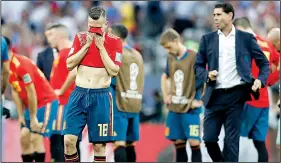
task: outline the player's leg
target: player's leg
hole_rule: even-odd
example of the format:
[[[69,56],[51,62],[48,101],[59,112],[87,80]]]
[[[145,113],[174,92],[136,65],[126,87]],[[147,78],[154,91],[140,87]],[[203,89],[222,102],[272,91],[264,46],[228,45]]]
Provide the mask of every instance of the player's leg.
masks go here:
[[[31,134],[30,130],[26,127],[22,127],[21,129],[20,136],[20,142],[22,154],[22,158],[23,162],[33,162],[34,158],[33,156],[34,152],[33,146],[31,144]],[[30,123],[30,121],[26,121],[26,123]]]
[[[251,107],[251,108],[253,115],[256,111],[258,114],[259,112],[258,117],[251,132],[251,136],[253,139],[254,144],[258,152],[258,162],[268,162],[268,154],[265,141],[266,139],[266,137],[269,127],[268,121],[269,117],[269,108],[257,108]]]
[[[33,147],[34,151],[34,161],[37,162],[44,162],[45,160],[45,153],[44,140],[42,135],[37,133],[31,133],[31,143]]]
[[[192,153],[191,160],[193,162],[202,162],[202,158],[200,146],[200,139],[201,141],[200,134],[200,120],[199,113],[195,112],[193,113],[187,113],[180,115],[182,116],[181,121],[182,119],[182,126],[184,129],[185,135],[188,139],[191,149]]]
[[[139,113],[131,113],[131,118],[130,116],[129,122],[127,134],[127,141],[126,145],[127,161],[130,162],[136,162],[136,158],[135,143],[137,141],[141,138],[139,138],[140,132],[140,117]]]
[[[89,104],[87,107],[87,121],[89,136],[89,140],[92,144],[93,142],[94,150],[94,161],[97,162],[105,162],[106,160],[105,150],[106,148],[106,143],[115,141],[114,140],[114,122],[113,101],[112,96],[109,90],[109,88],[104,88],[100,89],[93,89],[89,90],[88,98]]]
[[[184,130],[182,128],[181,122],[180,117],[181,119],[180,113],[177,113],[170,111],[169,110],[168,115],[166,121],[166,130],[165,132],[166,138],[172,141],[173,141],[176,151],[176,162],[187,162],[188,160],[188,158],[186,148],[186,138],[184,134]]]
[[[120,112],[116,107],[114,114],[115,112],[114,119],[114,131],[116,134],[116,135],[114,139],[114,158],[115,162],[127,162],[126,144],[127,133],[128,127],[128,118],[126,115],[126,113]]]
[[[50,138],[50,145],[51,157],[53,162],[63,162],[64,160],[64,145],[62,137],[63,137],[62,133],[63,127],[64,117],[64,113],[66,109],[67,106],[65,105],[61,105],[61,103],[58,107],[56,114],[54,116],[56,117],[52,124],[52,134]]]
[[[81,87],[76,87],[70,96],[67,110],[65,118],[66,122],[66,125],[64,131],[63,129],[64,141],[64,151],[65,161],[68,162],[78,162],[79,158],[79,157],[76,146],[77,146],[77,141],[82,139],[81,138],[82,134],[81,134],[87,122],[87,115],[86,106],[85,108],[88,99],[85,98],[86,94],[86,89],[80,88]]]
[[[220,162],[224,160],[219,146],[218,143],[218,137],[219,137],[223,122],[224,112],[222,111],[216,110],[212,110],[215,108],[206,108],[204,112],[203,132],[203,140],[205,141],[205,145],[210,156],[213,162]]]

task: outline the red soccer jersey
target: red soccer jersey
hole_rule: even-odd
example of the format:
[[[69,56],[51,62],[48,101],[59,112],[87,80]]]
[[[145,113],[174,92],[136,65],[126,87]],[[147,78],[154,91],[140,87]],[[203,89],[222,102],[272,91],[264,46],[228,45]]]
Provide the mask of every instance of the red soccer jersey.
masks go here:
[[[122,57],[122,42],[120,38],[110,33],[106,33],[105,36],[104,46],[108,54],[114,63],[119,66],[121,65]],[[83,59],[80,64],[85,66],[101,68],[105,68],[101,58],[100,53],[97,47],[96,46],[94,40],[93,42],[88,50],[88,51]],[[87,33],[85,32],[80,32],[75,36],[74,40],[73,45],[70,51],[69,56],[70,56],[76,53],[85,45],[86,41]]]
[[[58,55],[56,59],[54,60],[52,69],[50,77],[50,82],[53,89],[60,89],[64,83],[68,76],[69,72],[66,66],[66,62],[70,49],[71,48],[66,48],[62,50],[61,50]],[[69,97],[75,86],[75,85],[74,81],[69,88],[60,96],[59,97],[59,102],[64,105],[68,103],[68,101]]]
[[[264,86],[266,87],[260,89],[260,95],[259,100],[248,101],[247,103],[252,106],[259,108],[265,108],[269,107],[269,100],[267,87],[269,84],[269,86],[275,83],[279,78],[279,74],[277,70],[275,72],[271,72],[268,78],[267,82],[267,86]],[[270,64],[270,67],[273,63],[274,64],[277,66],[279,62],[279,54],[275,49],[272,44],[271,44],[262,38],[260,36],[256,35],[257,42],[260,47],[268,60],[269,60]],[[257,78],[259,73],[259,69],[254,60],[252,62],[252,75],[256,78]]]
[[[36,91],[38,109],[44,106],[48,103],[56,99],[57,98],[51,86],[41,71],[31,60],[24,56],[15,54],[12,57],[10,65],[10,75],[9,82],[15,89],[18,93],[24,104],[28,107],[28,100],[26,88],[24,87],[33,83]]]

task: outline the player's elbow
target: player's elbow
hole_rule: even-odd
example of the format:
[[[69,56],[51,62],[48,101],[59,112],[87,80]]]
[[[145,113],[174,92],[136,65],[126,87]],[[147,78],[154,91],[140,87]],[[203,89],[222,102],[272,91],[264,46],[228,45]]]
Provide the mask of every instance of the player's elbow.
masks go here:
[[[117,66],[113,69],[112,69],[109,71],[108,72],[111,77],[117,76],[119,72],[120,68],[121,67]]]
[[[72,71],[75,67],[77,65],[73,65],[75,64],[71,61],[72,60],[68,58],[66,62],[66,66],[69,71]]]

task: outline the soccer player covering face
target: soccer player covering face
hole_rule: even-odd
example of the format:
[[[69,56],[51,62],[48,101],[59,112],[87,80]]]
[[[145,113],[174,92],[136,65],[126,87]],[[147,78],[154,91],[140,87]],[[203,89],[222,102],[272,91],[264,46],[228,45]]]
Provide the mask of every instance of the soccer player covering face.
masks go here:
[[[180,41],[180,37],[178,33],[173,29],[168,29],[163,32],[160,38],[160,44],[167,50],[168,54],[167,67],[161,78],[161,87],[164,101],[169,111],[166,121],[166,129],[165,133],[167,138],[173,141],[176,149],[176,162],[187,162],[188,160],[186,149],[186,141],[188,140],[192,150],[192,162],[201,162],[200,139],[200,120],[199,115],[201,111],[201,107],[204,103],[200,100],[201,96],[200,91],[203,85],[203,83],[196,79],[193,68],[196,60],[196,53],[193,51],[187,49]],[[168,84],[168,80],[170,80],[170,87]]]
[[[123,42],[122,61],[122,66],[119,73],[112,81],[111,86],[111,90],[113,98],[114,114],[114,130],[116,134],[114,145],[115,147],[114,153],[115,155],[115,162],[136,162],[136,155],[134,145],[135,142],[139,140],[139,122],[140,124],[139,114],[142,104],[142,95],[144,84],[144,68],[142,56],[139,52],[132,48],[126,43],[126,39],[128,32],[125,26],[120,24],[112,26],[108,31],[114,34],[121,38]]]
[[[66,127],[63,132],[64,136],[65,152],[65,161],[70,162],[76,162],[78,157],[76,146],[77,139],[81,140],[82,131],[87,123],[88,128],[89,140],[93,145],[94,151],[94,161],[99,162],[104,162],[106,159],[105,152],[106,142],[112,142],[114,138],[113,129],[113,111],[112,96],[109,89],[111,81],[111,77],[117,75],[119,71],[121,63],[122,42],[120,38],[112,34],[105,32],[107,26],[106,13],[102,7],[94,7],[89,10],[88,24],[90,29],[86,32],[80,32],[76,34],[73,45],[70,51],[67,61],[67,69],[72,70],[77,67],[77,73],[75,82],[76,86],[69,99],[68,107],[66,115]]]
[[[54,115],[56,112],[58,105],[57,97],[54,92],[51,86],[47,80],[44,75],[39,69],[31,60],[24,56],[12,53],[9,45],[10,76],[9,79],[9,83],[11,84],[12,94],[13,99],[16,105],[17,110],[19,118],[19,122],[21,126],[20,140],[22,155],[23,162],[44,162],[45,158],[45,151],[43,139],[43,135],[49,137],[51,133],[52,122],[55,117]],[[10,46],[10,40],[6,39],[6,40]]]
[[[258,44],[262,50],[264,54],[269,61],[270,62],[271,72],[269,76],[267,81],[267,85],[259,90],[260,96],[258,100],[249,101],[245,104],[243,113],[242,117],[241,136],[246,137],[253,139],[253,142],[258,152],[258,162],[268,162],[268,153],[266,147],[265,141],[268,129],[269,129],[268,119],[269,117],[269,99],[267,87],[272,85],[278,81],[279,77],[279,71],[276,69],[279,63],[279,58],[280,58],[279,54],[273,46],[273,45],[268,42],[257,34],[255,34],[248,19],[245,17],[237,18],[233,23],[236,28],[243,31],[250,33],[254,35],[256,39]],[[259,71],[259,69],[256,64],[254,60],[252,62],[252,75],[257,78]]]
[[[52,134],[50,139],[51,147],[51,156],[53,162],[64,162],[64,148],[63,137],[62,132],[64,124],[64,114],[66,113],[68,101],[69,97],[75,86],[75,82],[74,84],[76,73],[76,68],[69,72],[66,66],[66,62],[72,43],[69,39],[69,35],[67,27],[61,24],[52,24],[47,27],[45,32],[49,43],[52,48],[56,48],[59,52],[53,63],[52,70],[50,76],[50,83],[59,99],[59,106],[56,115],[56,119],[52,123]]]

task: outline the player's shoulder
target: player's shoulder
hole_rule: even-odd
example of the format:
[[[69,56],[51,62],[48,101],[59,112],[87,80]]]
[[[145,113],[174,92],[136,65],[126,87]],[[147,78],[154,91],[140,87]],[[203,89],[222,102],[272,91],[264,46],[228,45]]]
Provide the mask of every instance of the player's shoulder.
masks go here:
[[[196,56],[197,54],[197,52],[191,49],[187,49],[187,53],[190,55]]]
[[[111,42],[122,42],[121,38],[109,32],[108,31],[105,35],[107,40]]]
[[[87,31],[81,31],[79,32],[74,36],[77,37],[80,42],[80,43],[84,44],[82,43],[86,43],[87,35]]]

